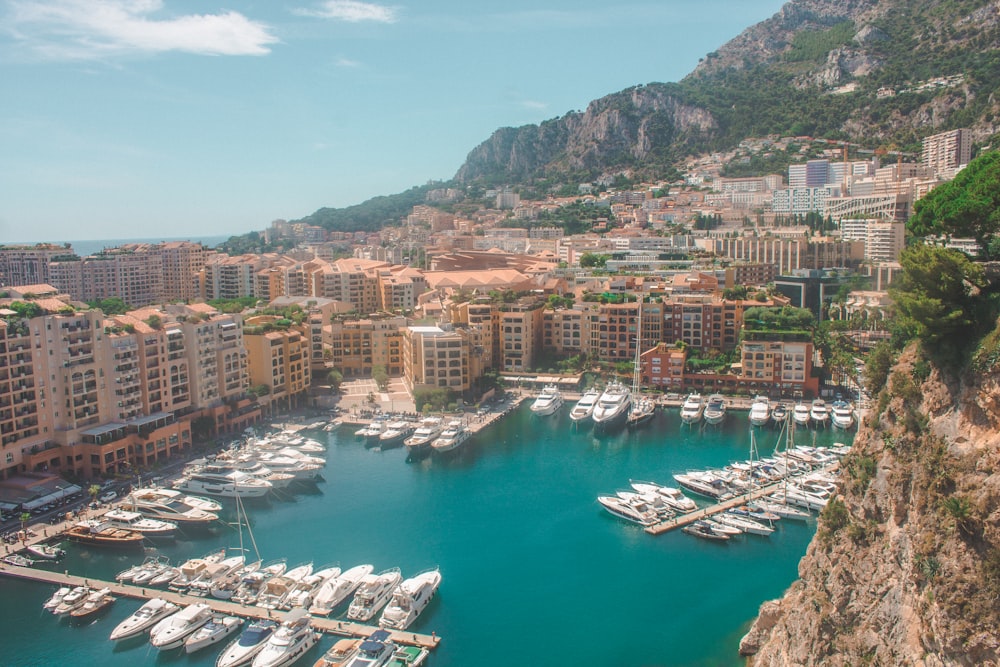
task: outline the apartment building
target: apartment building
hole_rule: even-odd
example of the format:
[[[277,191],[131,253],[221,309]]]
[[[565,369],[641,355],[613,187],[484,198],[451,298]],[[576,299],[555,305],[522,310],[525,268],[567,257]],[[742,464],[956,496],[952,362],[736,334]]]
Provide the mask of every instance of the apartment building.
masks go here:
[[[313,295],[349,303],[359,313],[365,315],[379,311],[379,286],[376,271],[388,267],[387,263],[379,261],[352,258],[338,260],[320,267],[314,274]]]
[[[346,377],[369,376],[375,367],[383,367],[389,376],[401,376],[404,372],[402,348],[403,342],[403,330],[407,323],[406,318],[401,316],[378,317],[357,319],[349,318],[338,318],[323,327],[324,346],[330,350],[329,363]]]
[[[162,258],[163,276],[163,299],[168,300],[190,300],[198,298],[200,294],[197,277],[204,267],[209,258],[215,256],[216,252],[198,243],[180,241],[157,244]]]
[[[538,355],[542,348],[542,317],[545,305],[543,300],[530,297],[524,297],[515,302],[503,304],[499,307],[499,329],[501,370],[506,373],[524,372],[534,367]]]
[[[106,250],[85,258],[75,256],[54,258],[49,262],[50,284],[80,301],[93,301],[117,297],[133,307],[140,307],[161,301],[164,296],[164,277],[163,258],[156,247],[146,244],[134,244]]]
[[[428,387],[445,388],[462,394],[469,389],[477,378],[473,376],[470,360],[474,340],[465,331],[431,326],[412,326],[404,329],[403,360],[405,381],[411,390]]]
[[[843,240],[856,241],[863,241],[865,245],[865,261],[870,263],[891,262],[898,262],[901,253],[905,246],[905,224],[901,222],[885,221],[873,219],[846,219],[841,221],[841,236]]]
[[[971,161],[972,155],[972,138],[971,131],[967,129],[957,129],[936,134],[925,138],[922,143],[921,162],[941,178],[948,179],[953,178],[958,169]]]
[[[808,335],[795,336],[778,332],[747,332],[741,350],[741,365],[742,375],[749,388],[766,393],[787,396],[816,396],[819,388],[818,378],[812,375],[813,345]]]
[[[480,298],[469,301],[455,304],[451,303],[449,314],[450,321],[457,326],[463,326],[471,331],[476,331],[477,345],[479,349],[478,357],[483,368],[488,369],[498,368],[501,360],[500,311],[488,298]]]
[[[56,258],[74,254],[69,246],[42,243],[34,245],[0,245],[0,286],[47,284],[51,283],[49,268],[51,261]]]
[[[268,256],[246,254],[238,256],[217,255],[207,258],[205,264],[197,277],[201,298],[208,300],[233,300],[244,297],[255,296],[255,274],[269,265]]]
[[[773,265],[779,274],[789,273],[799,269],[819,269],[833,267],[856,267],[864,260],[864,241],[834,240],[825,238],[809,240],[804,238],[790,239],[755,236],[750,237],[705,239],[701,245],[717,255],[739,261]]]
[[[243,339],[247,354],[247,367],[251,392],[259,388],[258,399],[266,413],[280,408],[287,409],[303,405],[306,398],[306,393],[311,385],[311,374],[309,360],[309,339],[298,329],[293,327],[285,328],[278,324],[278,316],[256,316],[246,320]]]
[[[705,351],[729,351],[735,349],[739,342],[739,335],[744,319],[744,313],[748,308],[775,305],[771,300],[763,302],[752,300],[725,300],[715,295],[687,295],[673,297],[664,301],[663,330],[661,340],[669,345],[682,342],[693,348]]]

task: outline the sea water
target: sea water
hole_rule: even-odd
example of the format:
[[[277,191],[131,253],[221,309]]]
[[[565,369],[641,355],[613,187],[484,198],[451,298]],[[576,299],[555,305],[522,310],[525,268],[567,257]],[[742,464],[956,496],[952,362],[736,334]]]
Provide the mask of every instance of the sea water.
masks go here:
[[[328,442],[325,480],[314,488],[246,504],[251,530],[243,532],[243,545],[252,551],[251,536],[263,560],[286,557],[289,567],[311,560],[317,569],[331,562],[345,568],[371,562],[377,571],[398,566],[406,577],[437,566],[443,575],[439,593],[411,629],[442,638],[427,664],[431,667],[505,667],[511,664],[594,666],[739,665],[738,642],[763,601],[779,596],[796,577],[796,566],[815,530],[815,522],[781,521],[771,537],[742,536],[725,543],[706,542],[677,531],[654,537],[602,510],[595,497],[628,488],[630,478],[673,485],[671,474],[748,458],[751,440],[746,412],[730,411],[724,426],[683,426],[675,409],[664,411],[642,429],[602,434],[575,428],[568,417],[569,406],[551,417],[537,417],[522,407],[472,438],[450,457],[408,462],[405,449],[370,450],[347,429],[311,434]],[[42,611],[41,605],[54,589],[48,585],[0,578],[0,621],[3,665],[213,665],[221,647],[188,656],[176,651],[161,655],[142,640],[116,645],[106,639],[112,628],[141,605],[139,600],[120,599],[104,616],[78,625]],[[233,506],[226,506],[227,521],[210,534],[192,535],[146,550],[179,561],[241,543]],[[68,559],[53,567],[104,580],[142,559],[142,554],[114,552],[67,543]],[[852,436],[835,430],[798,430],[796,444],[847,442]],[[769,428],[755,430],[756,447],[766,457],[783,436]],[[311,665],[336,639],[328,635],[298,665]]]

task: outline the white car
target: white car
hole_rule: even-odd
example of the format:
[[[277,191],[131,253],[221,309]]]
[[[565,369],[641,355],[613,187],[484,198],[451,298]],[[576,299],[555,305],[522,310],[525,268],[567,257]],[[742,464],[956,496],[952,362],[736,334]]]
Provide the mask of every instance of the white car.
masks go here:
[[[103,503],[111,502],[117,498],[117,493],[114,491],[108,491],[98,496],[98,500]]]

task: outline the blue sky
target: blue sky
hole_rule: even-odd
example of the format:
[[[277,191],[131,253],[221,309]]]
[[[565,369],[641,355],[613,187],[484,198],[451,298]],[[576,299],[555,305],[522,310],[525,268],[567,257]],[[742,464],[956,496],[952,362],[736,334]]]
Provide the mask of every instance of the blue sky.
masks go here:
[[[325,206],[346,206],[436,179],[451,179],[469,152],[499,127],[535,123],[586,107],[591,100],[636,84],[680,80],[708,52],[780,8],[779,0],[657,0],[617,3],[582,0],[508,0],[486,4],[469,0],[429,0],[388,4],[341,0],[0,0],[0,242],[227,234],[265,228],[275,218],[299,218]]]

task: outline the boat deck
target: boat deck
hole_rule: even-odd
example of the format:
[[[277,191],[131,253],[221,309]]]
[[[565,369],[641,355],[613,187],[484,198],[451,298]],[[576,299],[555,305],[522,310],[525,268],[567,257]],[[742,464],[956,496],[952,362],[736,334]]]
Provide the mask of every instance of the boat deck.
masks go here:
[[[172,591],[128,585],[115,582],[98,580],[65,573],[0,564],[0,575],[70,587],[86,585],[93,587],[110,589],[112,595],[141,599],[161,598],[184,606],[198,602],[207,603],[214,611],[246,618],[257,619],[272,618],[281,622],[289,612],[276,612],[253,606],[248,606],[226,601],[177,593]],[[379,627],[348,621],[311,617],[312,628],[322,632],[347,637],[366,638]],[[433,649],[437,647],[441,638],[433,633],[428,635],[404,631],[389,631],[395,643]]]

